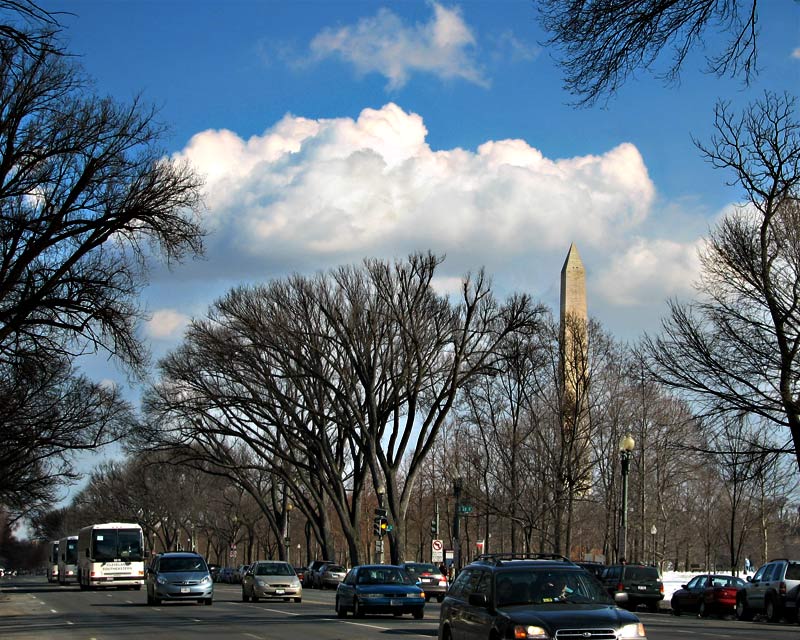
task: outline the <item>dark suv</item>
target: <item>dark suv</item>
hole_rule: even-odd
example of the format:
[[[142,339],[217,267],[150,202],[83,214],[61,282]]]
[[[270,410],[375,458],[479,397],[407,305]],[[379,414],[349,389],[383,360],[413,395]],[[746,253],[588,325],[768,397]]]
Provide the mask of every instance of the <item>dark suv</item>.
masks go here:
[[[756,613],[762,613],[772,622],[779,621],[783,615],[790,621],[800,620],[800,560],[775,559],[760,567],[753,577],[747,577],[747,584],[737,593],[736,615],[739,620],[751,620]]]
[[[584,570],[560,555],[548,554],[494,554],[480,557],[460,573],[445,597],[441,607],[438,635],[439,640],[522,638],[549,640],[556,637],[635,639],[646,638],[644,626],[634,614],[616,607],[597,581]]]
[[[619,606],[633,610],[640,604],[646,605],[649,612],[657,612],[664,597],[664,588],[657,567],[648,565],[636,564],[618,564],[606,567],[602,574],[601,581],[609,594]]]

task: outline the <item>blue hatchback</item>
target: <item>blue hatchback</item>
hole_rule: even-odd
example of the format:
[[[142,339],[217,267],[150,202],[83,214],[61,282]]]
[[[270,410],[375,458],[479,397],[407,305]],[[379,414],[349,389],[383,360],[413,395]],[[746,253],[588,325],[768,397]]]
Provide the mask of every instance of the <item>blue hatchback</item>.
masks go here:
[[[417,620],[424,616],[425,593],[403,567],[392,565],[361,565],[351,569],[337,588],[335,606],[337,616],[341,618],[346,617],[348,611],[352,611],[355,617],[362,617],[367,613],[390,613],[396,616],[411,613]]]

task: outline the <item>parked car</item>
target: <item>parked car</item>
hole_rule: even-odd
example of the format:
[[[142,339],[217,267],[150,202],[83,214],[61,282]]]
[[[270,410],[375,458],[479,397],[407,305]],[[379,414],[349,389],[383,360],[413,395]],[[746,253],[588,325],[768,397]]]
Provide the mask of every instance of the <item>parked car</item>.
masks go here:
[[[334,561],[329,560],[314,560],[308,566],[304,576],[303,586],[305,587],[314,588],[316,580],[315,575],[321,567]]]
[[[790,621],[800,620],[800,560],[775,559],[760,567],[752,577],[748,577],[747,581],[737,594],[736,607],[736,617],[741,620],[750,620],[757,614],[764,614],[770,622],[774,622],[785,616]]]
[[[406,562],[402,565],[409,573],[414,578],[419,581],[419,585],[425,590],[426,602],[435,597],[438,602],[442,602],[448,587],[447,579],[434,564],[428,563]]]
[[[723,614],[734,612],[736,604],[738,590],[745,585],[745,581],[740,578],[729,575],[715,574],[703,574],[694,577],[688,584],[681,585],[681,589],[674,592],[670,602],[673,615],[679,616],[684,612],[696,612],[703,618],[711,613]]]
[[[482,557],[464,568],[448,591],[441,606],[438,633],[439,640],[466,638],[580,638],[599,637],[631,640],[646,638],[644,626],[635,614],[617,607],[598,581],[590,576],[586,571],[562,556],[551,554],[491,554]]]
[[[368,613],[390,613],[396,615],[411,613],[415,619],[420,619],[424,616],[425,593],[403,567],[392,565],[362,565],[353,568],[348,572],[344,580],[338,585],[335,600],[335,610],[339,618],[347,617],[347,611],[352,611],[354,617],[362,617]]]
[[[245,574],[249,568],[249,565],[239,565],[238,567],[234,568],[232,576],[232,583],[240,584]]]
[[[604,563],[593,561],[579,561],[574,564],[576,564],[588,572],[599,580],[600,580],[604,571],[606,567]]]
[[[280,561],[268,561],[264,560],[253,563],[245,573],[242,580],[242,599],[245,603],[251,600],[258,602],[260,598],[278,598],[288,601],[292,599],[299,604],[302,600],[302,585],[293,567],[286,562]]]
[[[617,564],[608,566],[603,572],[601,579],[603,585],[616,604],[624,608],[635,610],[639,604],[644,604],[650,612],[657,612],[664,597],[664,587],[656,567],[642,564]]]
[[[297,576],[301,583],[302,584],[304,584],[304,580],[306,569],[306,567],[296,566],[295,565],[294,569]]]
[[[329,563],[322,566],[315,574],[315,585],[321,589],[332,588],[337,588],[339,583],[343,580],[348,571],[341,565],[333,563]]]
[[[199,554],[187,552],[169,552],[157,555],[145,572],[145,583],[147,591],[147,604],[152,605],[160,605],[162,601],[178,601],[195,600],[206,605],[211,605],[213,601],[214,585],[204,558]]]
[[[209,572],[211,576],[213,581],[216,582],[221,568],[220,565],[211,563],[212,564],[208,564]]]
[[[233,583],[233,575],[234,569],[231,567],[224,567],[219,570],[217,582],[226,583]]]

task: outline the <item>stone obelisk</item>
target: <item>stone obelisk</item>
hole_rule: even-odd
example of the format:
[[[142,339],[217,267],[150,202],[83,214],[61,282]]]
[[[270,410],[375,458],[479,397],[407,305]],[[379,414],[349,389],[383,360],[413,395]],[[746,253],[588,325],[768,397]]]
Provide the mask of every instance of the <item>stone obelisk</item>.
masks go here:
[[[565,440],[573,454],[573,471],[572,476],[578,490],[588,478],[589,441],[587,412],[588,406],[588,341],[585,269],[574,243],[570,247],[561,272],[560,327],[560,366],[562,401],[562,427]]]

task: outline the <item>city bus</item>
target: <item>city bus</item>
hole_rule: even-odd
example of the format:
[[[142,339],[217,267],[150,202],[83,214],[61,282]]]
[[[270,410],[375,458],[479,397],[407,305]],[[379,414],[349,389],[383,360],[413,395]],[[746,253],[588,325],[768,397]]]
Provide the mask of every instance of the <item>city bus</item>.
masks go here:
[[[58,560],[58,583],[64,585],[77,580],[77,550],[78,536],[68,536],[60,539],[59,543]]]
[[[58,582],[59,542],[60,541],[54,540],[48,543],[47,572],[47,576],[48,582]]]
[[[81,529],[78,536],[78,580],[81,590],[91,589],[99,587],[132,588],[140,590],[144,580],[143,532],[140,525],[133,523],[106,523],[90,525]]]

